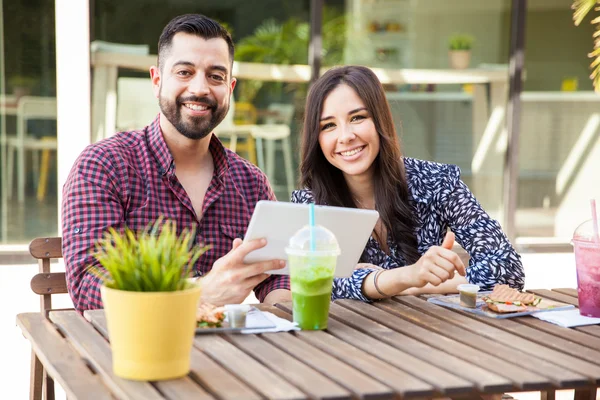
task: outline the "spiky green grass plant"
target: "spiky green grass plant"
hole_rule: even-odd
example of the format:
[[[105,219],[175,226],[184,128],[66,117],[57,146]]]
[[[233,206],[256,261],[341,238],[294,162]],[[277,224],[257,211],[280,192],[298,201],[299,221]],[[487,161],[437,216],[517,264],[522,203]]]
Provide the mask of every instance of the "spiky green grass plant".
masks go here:
[[[450,50],[469,50],[473,47],[474,39],[472,36],[464,34],[455,34],[450,37],[448,42]]]
[[[107,231],[102,239],[96,243],[94,256],[105,270],[97,267],[90,267],[90,272],[101,278],[107,287],[118,290],[142,292],[164,292],[184,290],[192,286],[187,279],[195,263],[202,254],[208,250],[209,246],[201,247],[193,244],[195,230],[185,229],[178,236],[175,222],[159,218],[156,222],[137,234],[128,228],[122,233],[112,228]]]

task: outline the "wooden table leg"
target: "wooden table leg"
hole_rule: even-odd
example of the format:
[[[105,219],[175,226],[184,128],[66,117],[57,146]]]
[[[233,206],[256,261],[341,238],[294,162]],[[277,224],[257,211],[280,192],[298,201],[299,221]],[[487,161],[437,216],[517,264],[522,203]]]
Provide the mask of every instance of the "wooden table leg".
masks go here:
[[[34,351],[32,349],[31,356],[30,384],[30,400],[42,400],[42,395],[43,373],[44,375],[43,367],[40,361],[37,357]]]
[[[596,388],[590,388],[586,389],[576,389],[575,392],[574,396],[574,400],[595,400],[596,398]]]
[[[542,391],[540,400],[555,400],[555,397],[556,393],[554,390],[550,390],[548,391]]]
[[[45,370],[44,372],[44,384],[45,400],[55,400],[54,380],[49,376],[47,374]]]

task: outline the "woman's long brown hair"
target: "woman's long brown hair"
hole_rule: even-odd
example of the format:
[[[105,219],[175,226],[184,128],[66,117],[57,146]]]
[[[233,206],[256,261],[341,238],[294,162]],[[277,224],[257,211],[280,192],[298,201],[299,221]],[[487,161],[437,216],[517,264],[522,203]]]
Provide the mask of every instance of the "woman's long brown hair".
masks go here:
[[[324,204],[335,206],[358,208],[341,171],[329,163],[322,152],[319,142],[320,128],[320,120],[323,104],[328,95],[339,85],[344,84],[352,88],[363,101],[372,118],[380,140],[380,150],[374,162],[374,172],[375,206],[388,233],[399,246],[403,256],[409,265],[415,262],[420,258],[417,248],[413,211],[408,202],[409,195],[404,166],[399,142],[393,122],[391,111],[382,86],[375,74],[368,68],[360,66],[346,66],[330,69],[312,85],[307,97],[301,147],[300,186],[311,190],[317,204]]]

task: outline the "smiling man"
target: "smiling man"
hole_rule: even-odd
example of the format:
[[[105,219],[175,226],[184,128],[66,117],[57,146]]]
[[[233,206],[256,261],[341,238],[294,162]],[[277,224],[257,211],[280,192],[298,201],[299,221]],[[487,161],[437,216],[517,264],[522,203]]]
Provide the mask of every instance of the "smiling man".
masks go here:
[[[253,288],[260,301],[271,303],[291,300],[288,276],[268,276],[265,271],[284,267],[284,262],[280,260],[251,264],[242,263],[245,255],[265,245],[264,241],[241,242],[256,204],[260,200],[276,200],[265,175],[255,166],[223,147],[213,132],[227,114],[236,80],[232,75],[234,48],[230,34],[218,23],[202,15],[190,14],[174,18],[164,29],[158,43],[158,65],[150,68],[151,81],[160,107],[160,114],[147,126],[137,131],[123,132],[87,147],[75,162],[63,190],[62,216],[63,248],[69,292],[77,310],[102,308],[98,278],[88,272],[88,266],[98,264],[91,254],[94,245],[108,228],[141,230],[161,216],[174,220],[179,230],[196,225],[196,243],[212,245],[211,249],[200,258],[195,267],[196,274],[203,277],[202,301],[217,305],[242,302]]]

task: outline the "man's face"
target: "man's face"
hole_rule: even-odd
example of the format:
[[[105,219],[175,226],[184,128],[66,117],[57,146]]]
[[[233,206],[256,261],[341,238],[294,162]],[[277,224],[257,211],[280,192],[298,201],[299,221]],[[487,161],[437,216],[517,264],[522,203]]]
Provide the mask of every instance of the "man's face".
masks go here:
[[[160,72],[154,67],[150,70],[155,93],[158,97],[161,112],[179,133],[188,138],[196,140],[202,139],[209,135],[219,123],[223,120],[229,109],[230,97],[236,82],[231,76],[231,63],[227,43],[222,38],[215,38],[206,40],[195,35],[183,33],[177,33],[173,38],[170,50],[165,53]]]

